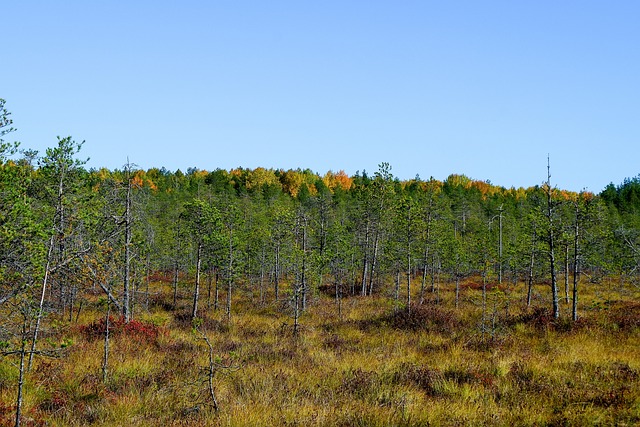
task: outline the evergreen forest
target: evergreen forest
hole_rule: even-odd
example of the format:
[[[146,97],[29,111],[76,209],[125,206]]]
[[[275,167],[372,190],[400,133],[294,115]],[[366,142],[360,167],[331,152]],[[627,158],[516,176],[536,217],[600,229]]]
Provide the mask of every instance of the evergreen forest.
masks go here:
[[[540,184],[527,188],[506,188],[455,173],[442,181],[433,178],[397,179],[390,164],[382,162],[376,171],[318,173],[307,169],[142,170],[132,162],[115,169],[87,169],[82,144],[69,137],[59,138],[42,154],[11,143],[11,115],[0,101],[0,425],[122,425],[269,426],[500,425],[638,425],[640,413],[640,176],[607,186],[599,193],[562,191],[553,184],[553,169],[542,163]]]

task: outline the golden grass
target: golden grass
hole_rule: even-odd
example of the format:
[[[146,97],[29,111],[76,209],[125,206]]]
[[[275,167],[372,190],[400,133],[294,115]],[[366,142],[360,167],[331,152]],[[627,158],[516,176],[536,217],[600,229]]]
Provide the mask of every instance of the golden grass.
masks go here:
[[[82,312],[77,325],[61,325],[58,334],[75,342],[63,359],[39,359],[27,378],[24,407],[26,416],[34,425],[71,426],[92,425],[115,426],[310,426],[471,425],[633,425],[640,422],[640,333],[632,317],[640,315],[631,311],[622,319],[626,304],[636,308],[638,294],[632,287],[605,291],[596,285],[583,287],[581,322],[548,322],[543,312],[525,308],[523,285],[511,290],[507,315],[504,296],[490,293],[488,321],[482,334],[480,291],[464,289],[460,309],[453,308],[451,285],[443,287],[440,306],[430,300],[411,317],[393,316],[393,306],[385,296],[345,298],[340,317],[333,299],[318,295],[301,319],[302,328],[298,337],[292,334],[292,320],[281,304],[257,305],[239,290],[235,295],[232,323],[227,325],[223,311],[204,310],[202,327],[213,345],[218,366],[214,380],[220,411],[214,411],[206,389],[207,346],[189,323],[187,305],[175,312],[161,308],[169,305],[153,304],[147,313],[139,307],[137,319],[162,331],[155,339],[123,334],[112,337],[108,381],[103,384],[101,372],[103,340],[83,335],[81,327],[103,317],[98,304]],[[5,423],[13,408],[16,375],[15,360],[0,359],[0,403]],[[166,285],[156,284],[155,291],[169,301],[172,295]]]

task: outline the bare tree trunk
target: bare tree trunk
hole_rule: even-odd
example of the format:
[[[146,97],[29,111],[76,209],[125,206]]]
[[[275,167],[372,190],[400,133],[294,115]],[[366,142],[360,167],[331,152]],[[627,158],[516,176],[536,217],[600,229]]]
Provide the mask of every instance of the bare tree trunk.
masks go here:
[[[300,305],[300,284],[296,282],[294,292],[294,327],[293,332],[297,337],[299,330]],[[295,278],[298,279],[300,278]]]
[[[396,269],[395,281],[394,300],[394,312],[398,312],[399,310],[399,303],[400,283],[400,269]]]
[[[425,296],[425,292],[427,275],[427,266],[426,259],[423,265],[422,278],[421,282],[420,293],[420,299],[419,303],[421,306],[424,302]]]
[[[216,413],[219,409],[218,402],[215,394],[215,390],[213,384],[213,379],[215,372],[216,368],[216,364],[214,354],[214,350],[212,345],[205,333],[196,328],[206,343],[208,348],[208,355],[209,363],[207,371],[208,387],[209,396],[210,396],[214,410]]]
[[[366,297],[367,293],[367,284],[368,264],[369,230],[369,221],[367,220],[365,235],[365,243],[363,251],[364,255],[363,264],[362,282],[361,291],[361,295]]]
[[[579,271],[579,208],[577,202],[576,204],[574,234],[573,274],[573,290],[572,297],[573,295],[572,308],[572,320],[577,322],[578,318],[578,314],[577,310],[578,304],[578,297]]]
[[[208,271],[207,278],[207,309],[211,309],[211,295],[212,291],[213,271],[213,267],[210,267]]]
[[[276,303],[279,299],[279,283],[280,265],[279,261],[280,253],[280,244],[279,241],[276,245],[275,257],[274,276],[274,287],[275,297]]]
[[[231,320],[231,299],[233,279],[233,225],[230,225],[229,234],[229,259],[227,276],[227,285],[226,308],[226,312],[227,320],[230,324]]]
[[[54,243],[56,234],[60,237],[59,244],[59,261],[60,265],[64,256],[64,243],[62,239],[64,230],[64,206],[63,202],[64,190],[64,181],[66,174],[66,169],[62,169],[58,183],[58,189],[56,211],[56,215],[59,221],[57,230],[54,224],[50,238],[43,281],[42,291],[36,321],[31,348],[29,355],[27,371],[30,371],[32,365],[33,355],[35,351],[40,327],[41,320],[43,313],[44,302],[47,288],[47,284],[50,274]],[[63,310],[63,318],[64,316],[64,303],[62,297],[63,292],[62,288],[63,284],[61,284],[61,299]],[[55,223],[55,218],[53,222]]]
[[[482,327],[481,325],[482,341],[486,340],[485,339],[486,327],[486,304],[487,300],[486,285],[486,281],[487,274],[486,276],[486,271],[483,270],[482,277]]]
[[[527,307],[530,307],[532,298],[533,277],[533,273],[535,262],[535,242],[537,238],[537,234],[534,228],[532,240],[529,269],[528,272],[528,279],[527,302]]]
[[[342,302],[343,284],[342,273],[340,276],[339,282],[337,286],[337,293],[338,311],[339,319],[342,320]]]
[[[438,265],[438,269],[436,272],[437,277],[435,279],[435,289],[436,297],[436,304],[440,304],[440,272],[441,274],[440,267],[441,269],[440,265]]]
[[[437,273],[436,266],[436,259],[435,255],[436,254],[432,255],[431,274],[431,280],[430,289],[431,293],[435,293],[436,291],[436,271]]]
[[[130,320],[131,315],[130,311],[131,309],[130,296],[130,271],[131,255],[130,251],[132,234],[131,231],[131,198],[132,186],[130,172],[130,165],[127,165],[127,189],[125,215],[125,256],[124,277],[123,302],[122,306],[124,319],[127,324]]]
[[[217,311],[219,308],[219,295],[220,291],[219,278],[219,270],[217,267],[216,270],[214,280],[215,285],[214,298],[214,311]]]
[[[423,265],[422,278],[420,292],[420,304],[421,306],[424,302],[425,296],[426,282],[428,274],[429,267],[428,263],[429,253],[429,248],[428,246],[425,250]],[[431,271],[431,272],[433,276],[433,271]]]
[[[149,298],[150,286],[151,268],[150,253],[147,253],[146,268],[146,272],[147,272],[146,276],[145,291],[145,307],[148,312],[149,308]]]
[[[260,304],[264,304],[265,300],[264,283],[265,274],[266,252],[264,245],[263,244],[261,257],[260,272]]]
[[[426,244],[424,253],[423,270],[421,286],[420,295],[420,304],[423,304],[424,300],[426,283],[428,268],[428,264],[430,252],[430,245],[431,223],[432,220],[431,209],[428,214],[427,220],[426,235]],[[433,276],[433,269],[432,274]]]
[[[302,311],[306,311],[307,301],[307,290],[308,292],[307,283],[306,269],[307,245],[307,220],[305,216],[303,219],[302,252],[302,260],[301,281],[302,303]]]
[[[411,309],[411,238],[410,223],[410,219],[407,228],[407,268],[406,277],[407,283],[406,281],[407,291],[407,312],[410,313]]]
[[[173,289],[173,309],[175,310],[177,307],[177,292],[178,286],[179,268],[177,259],[176,259],[174,264],[174,268]]]
[[[29,355],[27,371],[31,370],[33,355],[35,351],[39,330],[41,320],[43,313],[44,302],[47,288],[47,284],[50,270],[50,265],[52,252],[54,241],[54,236],[52,235],[50,239],[46,265],[45,268],[41,296],[39,304],[38,312],[36,317],[36,321],[31,348]]]
[[[455,307],[456,309],[459,308],[459,304],[460,286],[460,277],[457,271],[455,274]]]
[[[555,266],[554,241],[553,231],[550,231],[548,236],[549,252],[549,257],[551,277],[552,303],[553,315],[554,319],[558,319],[560,317],[559,308],[559,303],[557,281]]]
[[[73,284],[69,285],[69,314],[68,321],[71,322],[73,321],[74,304],[77,292],[77,286],[74,282]]]
[[[558,291],[555,263],[555,236],[554,231],[552,191],[550,183],[550,167],[548,162],[548,177],[546,189],[547,195],[547,206],[546,215],[549,229],[548,230],[547,241],[549,249],[549,258],[551,278],[552,302],[553,315],[554,319],[558,319],[560,317]]]
[[[196,258],[196,272],[194,292],[193,298],[192,319],[195,319],[197,316],[198,303],[200,283],[200,274],[201,260],[202,244],[198,243]]]
[[[27,322],[26,317],[23,321],[22,332],[22,338],[20,354],[19,374],[18,385],[18,390],[16,402],[16,417],[15,426],[19,427],[21,423],[21,413],[23,401],[23,391],[25,368],[26,345],[27,339]]]
[[[351,267],[350,269],[351,273],[351,277],[350,284],[351,282],[350,289],[350,294],[355,296],[356,292],[356,268],[355,266],[356,262],[355,257],[355,253],[352,253],[351,260]]]
[[[374,277],[377,272],[376,270],[378,262],[378,255],[379,245],[380,233],[378,229],[376,228],[375,236],[374,240],[373,255],[371,266],[371,272],[369,278],[369,287],[368,294],[371,295],[373,294],[373,289]]]
[[[564,268],[565,272],[564,276],[565,294],[565,303],[568,304],[569,302],[569,243],[567,242],[565,246],[565,263]]]
[[[499,209],[499,264],[499,268],[498,283],[502,285],[503,269],[503,225],[502,221],[503,215],[502,215],[504,210],[502,204]]]

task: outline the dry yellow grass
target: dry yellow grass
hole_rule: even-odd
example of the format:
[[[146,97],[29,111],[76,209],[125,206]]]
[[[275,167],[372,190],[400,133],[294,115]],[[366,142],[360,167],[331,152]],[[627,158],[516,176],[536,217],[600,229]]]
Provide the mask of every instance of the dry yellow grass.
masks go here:
[[[201,326],[214,346],[218,369],[213,377],[220,411],[214,412],[206,387],[208,356],[206,344],[193,330],[185,310],[167,311],[158,303],[147,311],[137,310],[143,325],[163,331],[157,338],[124,333],[112,337],[108,382],[102,383],[101,371],[103,339],[87,337],[81,327],[103,317],[98,305],[87,308],[77,323],[59,328],[59,333],[75,342],[62,359],[38,359],[27,379],[24,404],[26,417],[34,425],[71,426],[92,425],[115,426],[277,426],[504,425],[633,425],[640,422],[640,331],[633,323],[640,315],[631,311],[620,321],[626,303],[637,306],[634,288],[606,292],[610,308],[587,304],[578,325],[566,320],[551,324],[542,314],[524,307],[523,285],[512,291],[508,316],[502,304],[492,314],[496,318],[482,330],[478,291],[466,289],[459,310],[453,308],[451,287],[444,287],[440,306],[430,300],[410,317],[395,316],[385,296],[347,298],[339,317],[334,300],[318,295],[301,320],[303,327],[298,337],[292,334],[292,320],[280,304],[258,305],[240,291],[235,295],[232,325],[226,324],[223,313],[207,309]],[[0,360],[0,403],[5,421],[13,408],[16,370],[7,358]],[[586,286],[581,301],[596,301],[604,293],[602,289]],[[169,300],[171,292],[158,283],[155,290]]]

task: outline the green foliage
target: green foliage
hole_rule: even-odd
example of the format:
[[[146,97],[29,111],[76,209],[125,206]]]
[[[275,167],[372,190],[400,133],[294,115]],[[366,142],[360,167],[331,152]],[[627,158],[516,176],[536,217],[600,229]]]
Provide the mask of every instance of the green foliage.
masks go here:
[[[5,105],[6,101],[0,97],[0,163],[3,163],[7,157],[16,153],[19,143],[15,142],[11,143],[9,142],[5,142],[4,137],[10,133],[16,130],[11,126],[13,122],[10,117],[11,113],[6,109]]]

